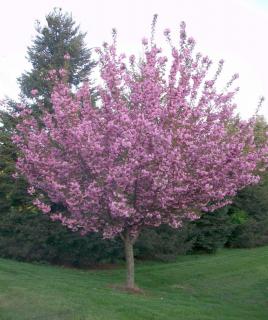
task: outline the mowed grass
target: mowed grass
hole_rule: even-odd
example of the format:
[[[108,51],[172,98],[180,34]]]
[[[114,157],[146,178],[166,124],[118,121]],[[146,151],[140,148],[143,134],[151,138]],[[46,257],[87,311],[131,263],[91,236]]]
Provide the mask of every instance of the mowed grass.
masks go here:
[[[223,250],[215,255],[204,255],[182,256],[174,263],[138,263],[136,270],[137,283],[145,292],[141,294],[132,294],[120,291],[114,287],[123,283],[125,272],[123,267],[113,270],[95,270],[86,271],[50,266],[29,264],[0,259],[0,320],[29,320],[33,319],[66,320],[151,320],[155,319],[194,320],[210,319],[235,320],[247,320],[268,319],[268,247],[246,250]]]

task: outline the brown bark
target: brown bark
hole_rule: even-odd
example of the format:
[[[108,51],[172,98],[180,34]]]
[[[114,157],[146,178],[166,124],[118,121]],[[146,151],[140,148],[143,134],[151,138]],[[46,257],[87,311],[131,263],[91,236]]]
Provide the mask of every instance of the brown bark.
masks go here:
[[[134,239],[131,239],[131,238],[128,232],[126,232],[122,238],[123,238],[125,250],[126,266],[127,271],[126,284],[127,289],[133,290],[134,288],[135,290],[135,282],[134,263],[134,254],[133,249]]]

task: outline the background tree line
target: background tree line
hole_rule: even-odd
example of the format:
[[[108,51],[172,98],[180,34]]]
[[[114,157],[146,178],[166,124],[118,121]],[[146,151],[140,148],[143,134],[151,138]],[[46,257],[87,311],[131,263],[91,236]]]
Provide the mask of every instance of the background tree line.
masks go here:
[[[6,100],[0,114],[0,226],[0,256],[28,261],[36,261],[83,266],[102,262],[109,263],[123,258],[122,253],[122,245],[120,239],[104,240],[97,234],[91,234],[82,237],[79,233],[75,233],[67,229],[57,222],[50,221],[48,217],[40,213],[31,203],[31,197],[27,192],[27,184],[23,179],[14,180],[12,176],[14,174],[17,151],[11,140],[11,136],[15,128],[17,122],[15,114],[18,107],[16,101]],[[263,172],[261,182],[256,186],[246,188],[237,195],[232,205],[221,209],[217,213],[208,213],[195,222],[187,222],[181,230],[174,230],[167,226],[156,228],[147,228],[143,230],[135,249],[136,257],[142,259],[152,259],[171,260],[177,255],[199,251],[214,252],[223,246],[234,247],[251,247],[268,244],[268,174]],[[32,66],[31,70],[22,74],[18,81],[20,85],[22,99],[31,105],[37,116],[40,111],[39,105],[40,101],[49,109],[51,88],[48,79],[49,71],[53,69],[67,68],[70,83],[76,87],[89,78],[95,64],[92,58],[90,49],[85,45],[85,33],[81,32],[70,14],[63,13],[60,9],[56,9],[47,15],[45,25],[37,24],[37,34],[32,44],[28,49],[27,56]],[[259,117],[256,126],[255,134],[258,139],[264,139],[268,126],[263,117]],[[36,90],[33,98],[32,89]]]

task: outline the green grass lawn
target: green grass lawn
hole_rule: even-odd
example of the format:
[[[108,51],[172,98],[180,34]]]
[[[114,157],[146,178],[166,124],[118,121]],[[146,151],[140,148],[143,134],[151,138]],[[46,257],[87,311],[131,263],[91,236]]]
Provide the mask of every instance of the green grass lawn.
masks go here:
[[[144,289],[144,294],[129,294],[114,288],[113,285],[123,283],[125,273],[123,268],[103,271],[85,271],[49,266],[29,264],[0,259],[0,320],[29,320],[33,319],[66,320],[117,320],[126,319],[135,320],[172,319],[176,320],[201,319],[247,320],[268,319],[268,247],[247,250],[224,250],[215,255],[204,255],[182,256],[174,263],[138,263],[136,270],[137,284]]]

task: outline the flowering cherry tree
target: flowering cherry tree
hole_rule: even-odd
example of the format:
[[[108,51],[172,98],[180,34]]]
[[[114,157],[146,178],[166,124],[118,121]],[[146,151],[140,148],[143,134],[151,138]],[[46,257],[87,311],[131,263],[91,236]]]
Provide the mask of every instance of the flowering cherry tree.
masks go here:
[[[179,47],[172,45],[169,29],[164,33],[171,46],[171,56],[169,60],[153,42],[143,39],[144,57],[138,62],[133,54],[128,58],[117,53],[115,37],[113,43],[98,49],[101,81],[98,88],[99,98],[97,105],[92,104],[90,85],[86,83],[74,93],[66,81],[57,80],[51,99],[53,107],[52,111],[45,110],[39,120],[32,116],[30,108],[23,107],[20,115],[22,119],[13,138],[21,152],[17,165],[18,171],[26,177],[31,186],[29,192],[37,195],[34,204],[54,220],[59,220],[66,226],[83,234],[90,232],[101,232],[106,239],[120,235],[124,243],[127,266],[127,288],[135,288],[133,246],[142,227],[168,224],[175,228],[180,228],[184,220],[193,220],[198,218],[202,212],[212,211],[229,203],[238,190],[259,181],[257,171],[266,167],[267,146],[256,146],[253,133],[254,119],[243,121],[234,115],[235,106],[233,99],[237,89],[232,89],[236,74],[223,91],[217,90],[215,85],[223,65],[221,60],[213,77],[208,79],[208,70],[211,64],[209,58],[193,52],[195,41],[185,35],[185,23],[181,23]]]

